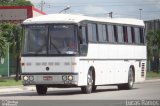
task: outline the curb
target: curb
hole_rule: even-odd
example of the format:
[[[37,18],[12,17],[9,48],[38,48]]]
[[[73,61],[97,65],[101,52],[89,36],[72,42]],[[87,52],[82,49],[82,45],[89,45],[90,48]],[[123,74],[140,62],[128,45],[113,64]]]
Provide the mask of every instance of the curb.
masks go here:
[[[9,86],[5,87],[0,87],[0,93],[5,93],[8,92],[6,93],[15,92],[21,92],[32,91],[36,91],[36,88],[33,86]]]
[[[158,78],[156,79],[147,79],[143,82],[155,82],[160,81],[160,79]]]
[[[158,78],[154,79],[146,79],[143,81],[139,82],[135,82],[135,84],[140,84],[147,83],[156,82],[160,82],[160,79]]]

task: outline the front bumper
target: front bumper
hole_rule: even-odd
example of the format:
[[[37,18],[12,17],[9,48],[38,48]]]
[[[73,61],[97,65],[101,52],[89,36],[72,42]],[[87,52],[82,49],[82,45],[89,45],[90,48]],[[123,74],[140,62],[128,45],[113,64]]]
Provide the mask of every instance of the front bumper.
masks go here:
[[[22,78],[23,82],[22,80],[23,85],[36,85],[40,84],[53,85],[61,84],[62,85],[78,85],[78,73],[59,73],[49,74],[51,73],[47,74],[49,73],[45,74],[41,73],[41,75],[39,75],[35,73],[36,74],[32,73],[33,74],[29,73],[24,73],[22,74]],[[68,78],[71,77],[73,78]]]

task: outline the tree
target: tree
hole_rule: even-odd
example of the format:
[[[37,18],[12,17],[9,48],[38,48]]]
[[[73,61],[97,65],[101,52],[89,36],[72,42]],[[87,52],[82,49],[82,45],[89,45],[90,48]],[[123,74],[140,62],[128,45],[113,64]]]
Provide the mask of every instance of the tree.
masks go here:
[[[30,1],[22,0],[0,0],[0,6],[33,6],[33,5]]]
[[[152,59],[152,57],[156,58],[154,59],[157,60],[157,67],[156,71],[159,72],[159,65],[160,51],[160,28],[159,30],[151,31],[150,30],[147,34],[146,40],[147,38],[147,43],[148,55],[149,59]]]
[[[11,23],[2,23],[4,24],[0,24],[0,50],[1,48],[0,52],[1,56],[3,56],[4,58],[6,51],[7,47],[6,46],[8,43],[10,47],[10,50],[16,61],[16,73],[17,77],[19,73],[20,64],[19,60],[21,49],[21,40],[22,38],[21,27]],[[18,76],[17,78],[16,76],[17,80],[18,80]]]
[[[0,29],[0,58],[4,58],[6,53],[6,49],[7,43],[5,37],[2,36],[2,31]]]
[[[8,23],[3,23],[5,24],[0,24],[0,56],[5,56],[7,47],[6,48],[7,43],[8,43],[10,47],[10,51],[12,51],[12,54],[16,60],[15,63],[16,61],[16,80],[18,80],[18,76],[20,67],[19,56],[20,58],[21,44],[22,35],[21,32],[21,28],[18,26],[14,24]],[[22,0],[0,0],[0,6],[33,6],[33,5],[30,1]]]
[[[6,3],[8,3],[12,0],[0,0],[0,5],[3,5],[1,6],[6,5],[8,4]]]

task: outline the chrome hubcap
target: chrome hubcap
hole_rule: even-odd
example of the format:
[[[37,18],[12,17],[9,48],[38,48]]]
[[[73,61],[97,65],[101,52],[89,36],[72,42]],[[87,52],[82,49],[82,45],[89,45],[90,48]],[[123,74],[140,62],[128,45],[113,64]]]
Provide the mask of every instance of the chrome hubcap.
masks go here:
[[[92,73],[90,72],[89,71],[87,79],[88,81],[87,80],[88,84],[88,88],[91,89],[92,87],[93,81],[92,77]]]
[[[133,79],[134,81],[133,76],[133,71],[131,70],[129,74],[129,83],[132,87],[133,85],[133,81],[134,83]]]

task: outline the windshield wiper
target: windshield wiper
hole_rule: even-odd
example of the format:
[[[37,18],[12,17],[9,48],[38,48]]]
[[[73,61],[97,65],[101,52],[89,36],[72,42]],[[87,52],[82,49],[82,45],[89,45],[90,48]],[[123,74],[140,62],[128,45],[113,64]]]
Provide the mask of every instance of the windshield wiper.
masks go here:
[[[53,45],[53,46],[57,52],[57,53],[61,54],[60,50],[58,49],[56,45],[52,42],[51,41],[51,45]]]

